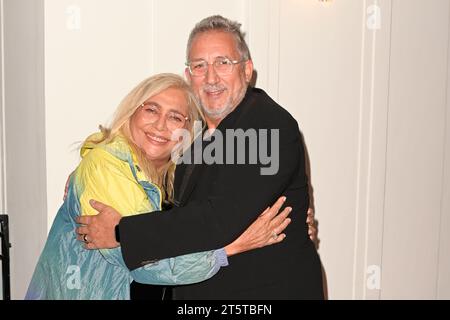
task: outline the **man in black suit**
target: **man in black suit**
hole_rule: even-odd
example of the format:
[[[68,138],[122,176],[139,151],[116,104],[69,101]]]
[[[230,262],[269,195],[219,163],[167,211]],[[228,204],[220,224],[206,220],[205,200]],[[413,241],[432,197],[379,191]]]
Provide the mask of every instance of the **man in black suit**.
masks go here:
[[[154,213],[121,218],[112,208],[107,207],[100,212],[101,218],[88,217],[80,221],[88,227],[83,229],[90,239],[89,248],[113,247],[117,245],[113,229],[119,220],[118,230],[124,260],[130,269],[135,269],[154,260],[223,247],[237,238],[256,217],[256,213],[261,212],[281,195],[285,195],[289,206],[293,208],[287,239],[280,244],[229,257],[229,265],[208,281],[174,288],[173,299],[323,299],[321,264],[315,248],[308,236],[308,228],[305,222],[309,203],[307,178],[305,173],[304,150],[297,122],[289,113],[275,102],[262,90],[249,87],[253,72],[253,64],[239,24],[219,16],[212,16],[201,21],[192,31],[188,42],[186,75],[201,103],[211,137],[200,142],[204,152],[202,164],[180,164],[176,169],[175,187],[176,207],[165,213]],[[244,144],[234,144],[243,133],[248,135]],[[260,157],[255,160],[255,135]],[[205,161],[206,149],[215,162]]]

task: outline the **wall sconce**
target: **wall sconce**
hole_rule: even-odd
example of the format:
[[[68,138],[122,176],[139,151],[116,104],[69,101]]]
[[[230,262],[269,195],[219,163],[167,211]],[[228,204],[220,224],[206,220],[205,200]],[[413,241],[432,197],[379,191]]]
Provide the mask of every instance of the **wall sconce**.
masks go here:
[[[331,4],[333,0],[318,0],[323,6],[327,6],[331,5]]]

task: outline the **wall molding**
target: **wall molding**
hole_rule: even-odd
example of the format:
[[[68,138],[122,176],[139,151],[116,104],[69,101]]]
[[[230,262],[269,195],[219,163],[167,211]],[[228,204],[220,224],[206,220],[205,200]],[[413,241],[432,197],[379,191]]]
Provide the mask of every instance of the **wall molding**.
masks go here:
[[[15,0],[13,1],[4,1],[4,47],[5,113],[7,120],[5,124],[7,134],[5,154],[7,165],[5,180],[8,188],[8,213],[10,217],[10,238],[13,248],[11,252],[11,267],[12,299],[22,299],[31,278],[34,266],[39,256],[47,235],[47,201],[45,129],[44,63],[44,0]]]
[[[353,275],[352,299],[379,299],[381,294],[381,279],[382,257],[383,235],[384,206],[386,175],[386,162],[389,92],[390,45],[391,15],[392,3],[388,0],[365,0],[363,7],[363,21],[361,59],[361,71],[359,136],[357,185],[356,198]],[[373,26],[375,10],[380,10],[380,26]]]
[[[152,53],[150,58],[151,60],[151,69],[149,74],[153,75],[154,73],[155,75],[156,65],[156,56],[157,52],[156,49],[155,36],[151,36],[151,51]],[[156,22],[157,16],[156,11],[157,7],[157,3],[155,0],[151,0],[151,9],[152,13],[151,29],[150,31],[152,35],[156,35]]]
[[[436,299],[450,299],[450,277],[448,272],[450,264],[450,226],[450,144],[450,83],[449,79],[450,71],[450,33],[449,31],[447,54],[447,76],[446,109],[445,124],[443,144],[444,154],[442,173],[441,209],[439,219],[439,252],[437,264],[436,293]],[[450,31],[450,7],[449,10],[449,23],[448,30]]]
[[[6,154],[5,150],[6,146],[6,139],[5,106],[5,98],[4,91],[5,93],[4,60],[4,29],[3,0],[0,0],[0,213],[6,213],[7,203],[6,178]]]
[[[275,0],[269,0],[269,31],[268,54],[268,59],[267,63],[268,67],[268,89],[272,94],[275,101],[279,101],[280,81],[280,52],[281,48],[280,35],[281,25],[280,27],[281,13],[281,1]]]

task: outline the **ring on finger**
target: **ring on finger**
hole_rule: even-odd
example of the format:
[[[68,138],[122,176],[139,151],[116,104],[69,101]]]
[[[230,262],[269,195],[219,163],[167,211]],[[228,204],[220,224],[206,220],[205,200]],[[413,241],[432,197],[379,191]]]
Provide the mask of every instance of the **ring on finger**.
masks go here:
[[[272,238],[273,240],[277,240],[278,236],[277,232],[274,230],[272,232]]]

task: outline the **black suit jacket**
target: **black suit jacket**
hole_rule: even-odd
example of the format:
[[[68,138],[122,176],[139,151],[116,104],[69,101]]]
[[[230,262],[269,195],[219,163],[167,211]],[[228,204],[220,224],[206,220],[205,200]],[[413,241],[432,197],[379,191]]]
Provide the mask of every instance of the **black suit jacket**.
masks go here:
[[[223,133],[224,141],[223,146],[227,146],[226,129],[279,129],[279,171],[273,175],[261,175],[261,168],[269,166],[261,163],[248,164],[249,156],[245,164],[206,164],[190,165],[182,164],[177,167],[175,182],[175,196],[182,194],[177,200],[179,206],[169,211],[126,217],[120,221],[121,246],[125,261],[130,269],[138,268],[153,260],[225,247],[239,236],[256,218],[266,208],[271,205],[282,195],[288,196],[286,205],[293,207],[291,215],[292,221],[286,231],[287,237],[282,243],[229,257],[229,266],[223,268],[212,279],[196,284],[176,287],[173,294],[175,299],[281,299],[322,298],[321,266],[317,253],[308,236],[306,221],[306,213],[309,203],[307,178],[305,172],[304,151],[299,129],[295,119],[260,89],[249,88],[243,100],[236,109],[223,120],[217,129]],[[224,148],[224,163],[230,155],[229,150]],[[248,156],[251,147],[248,143],[244,146]],[[236,162],[236,151],[233,158]]]

